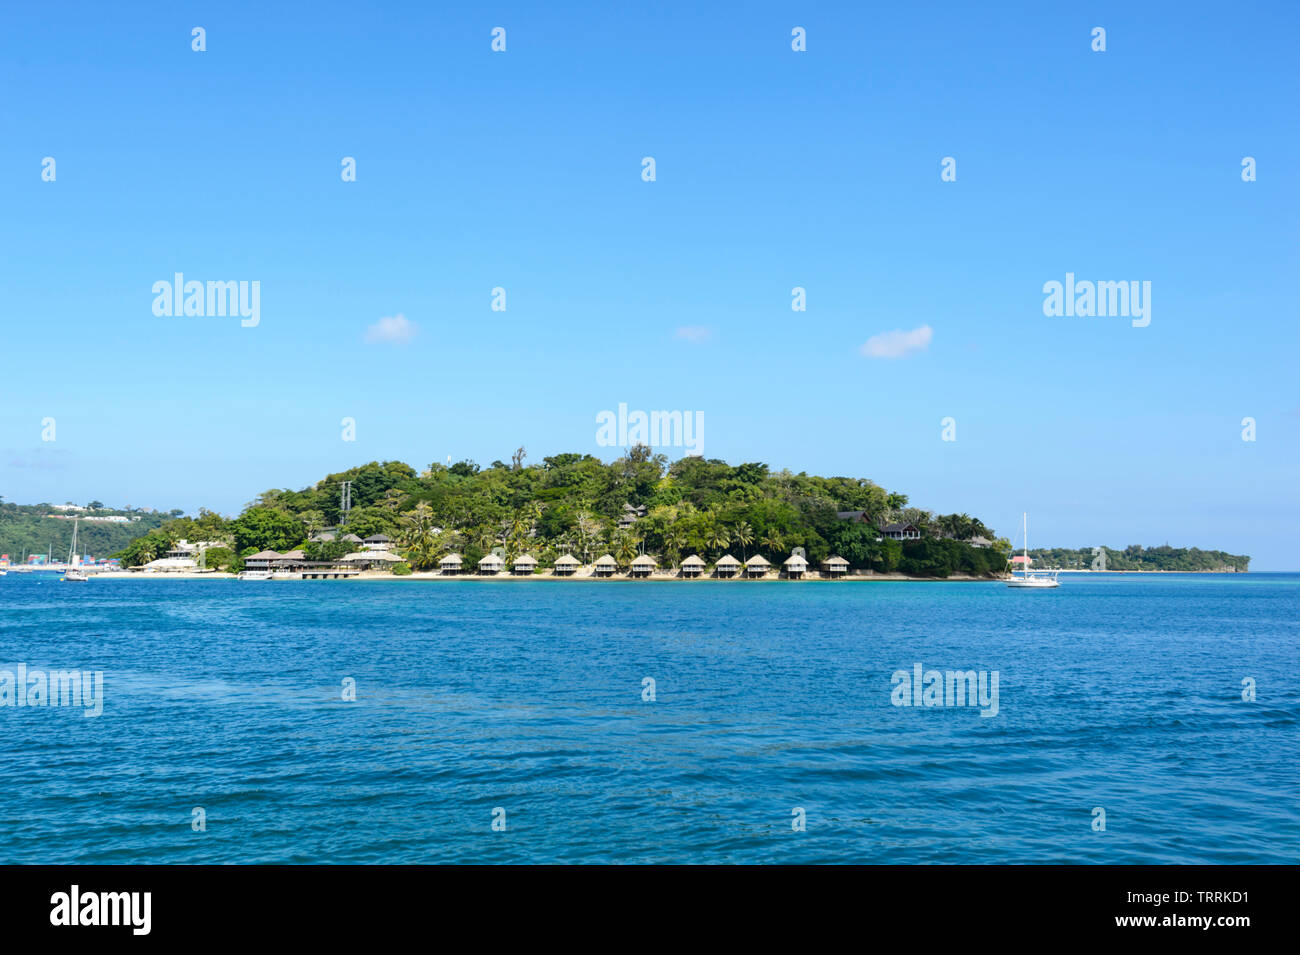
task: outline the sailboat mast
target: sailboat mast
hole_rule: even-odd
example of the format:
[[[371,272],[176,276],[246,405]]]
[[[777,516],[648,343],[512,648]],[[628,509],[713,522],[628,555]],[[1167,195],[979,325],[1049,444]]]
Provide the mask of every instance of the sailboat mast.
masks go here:
[[[1027,576],[1029,563],[1027,541],[1027,512],[1024,512],[1023,517],[1024,524],[1023,531],[1024,538],[1023,542],[1024,552],[1024,563],[1022,569],[1026,577]]]

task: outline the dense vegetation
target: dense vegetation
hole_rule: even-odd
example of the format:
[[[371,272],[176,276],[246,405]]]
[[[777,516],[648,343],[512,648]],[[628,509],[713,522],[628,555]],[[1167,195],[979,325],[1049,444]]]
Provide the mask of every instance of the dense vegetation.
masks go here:
[[[1221,551],[1195,548],[1175,548],[1167,545],[1145,549],[1139,545],[1131,545],[1123,549],[1105,548],[1105,570],[1117,571],[1247,572],[1250,556],[1229,554]],[[1099,556],[1097,548],[1051,548],[1047,549],[1032,549],[1029,553],[1035,567],[1069,569],[1092,569]]]
[[[74,520],[47,516],[56,513],[51,504],[19,505],[0,501],[0,553],[8,554],[14,563],[20,562],[25,554],[48,554],[52,549],[55,560],[67,559],[74,527]],[[159,527],[170,517],[175,517],[180,511],[164,514],[156,512],[105,508],[97,502],[92,502],[96,507],[89,514],[96,517],[123,516],[128,518],[128,523],[109,523],[81,520],[78,525],[78,551],[102,558],[123,549],[130,541]]]
[[[402,462],[372,463],[330,476],[308,489],[266,491],[230,521],[210,512],[171,521],[132,542],[120,555],[129,567],[162,555],[176,539],[225,541],[229,553],[208,555],[208,566],[238,569],[240,559],[258,551],[302,548],[310,559],[335,560],[352,548],[342,542],[308,543],[314,533],[341,523],[341,481],[351,481],[351,509],[344,529],[363,538],[380,532],[394,538],[413,569],[430,569],[446,554],[455,551],[471,564],[498,546],[511,558],[527,551],[545,567],[566,552],[587,563],[608,552],[625,567],[640,553],[650,553],[670,567],[692,552],[711,562],[729,551],[742,560],[759,552],[777,565],[799,546],[813,565],[836,553],[854,568],[929,576],[1000,573],[1006,564],[1007,542],[977,549],[964,539],[995,534],[979,521],[964,514],[938,515],[908,505],[907,497],[862,479],[773,472],[765,465],[686,457],[672,463],[641,445],[610,464],[587,454],[561,454],[527,466],[521,448],[509,465],[499,461],[484,469],[470,460],[451,465],[432,464],[421,474]],[[904,543],[878,539],[877,522],[908,520],[924,530],[927,539]],[[841,520],[836,511],[864,511],[867,521]],[[634,507],[638,518],[627,528],[618,525]]]

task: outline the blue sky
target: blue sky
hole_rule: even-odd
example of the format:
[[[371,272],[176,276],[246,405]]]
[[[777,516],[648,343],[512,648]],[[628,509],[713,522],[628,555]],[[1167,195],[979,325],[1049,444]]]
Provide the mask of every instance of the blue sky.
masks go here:
[[[1008,536],[1027,508],[1033,544],[1191,544],[1253,554],[1255,570],[1297,569],[1297,358],[1297,9],[1293,4],[983,5],[733,4],[710,10],[599,4],[278,5],[274,4],[7,5],[0,15],[0,282],[4,351],[0,432],[0,494],[14,502],[87,501],[234,512],[266,487],[298,487],[365,460],[507,459],[522,444],[533,461],[564,450],[616,455],[596,445],[596,413],[619,407],[703,411],[706,456],[873,479],[934,510],[972,512]],[[260,281],[262,321],[154,316],[152,285],[180,271],[189,279]],[[1152,282],[1152,320],[1043,316],[1044,282],[1077,278]],[[931,343],[898,359],[864,357],[860,346],[877,334],[931,327]],[[367,328],[400,313],[417,329],[409,342],[366,342]],[[791,312],[792,287],[807,288],[807,312]],[[357,182],[340,180],[342,157],[357,158]],[[807,52],[790,50],[792,27],[807,29]],[[1257,159],[1258,181],[1241,181],[1242,157]],[[507,29],[506,53],[489,49],[494,26]],[[957,159],[957,181],[939,180],[944,156]],[[207,52],[191,51],[192,27],[206,29]],[[641,180],[641,157],[655,157],[657,181]],[[957,441],[941,441],[941,419],[956,418]],[[356,418],[356,442],[341,441],[342,417]],[[1094,26],[1107,29],[1105,53],[1090,49]],[[1240,440],[1245,416],[1257,419],[1257,441]],[[489,308],[496,286],[507,289],[507,311]],[[43,157],[55,157],[57,180],[41,181]],[[56,441],[40,440],[44,417],[56,418]]]

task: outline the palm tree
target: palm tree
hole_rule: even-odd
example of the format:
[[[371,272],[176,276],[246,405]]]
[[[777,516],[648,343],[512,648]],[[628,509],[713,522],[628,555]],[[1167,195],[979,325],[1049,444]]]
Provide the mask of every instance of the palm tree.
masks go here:
[[[599,522],[595,520],[591,513],[585,509],[579,511],[576,516],[578,532],[578,541],[584,558],[583,563],[590,563],[590,551],[593,540],[600,528]]]
[[[706,544],[712,551],[720,552],[726,548],[730,542],[730,538],[725,527],[715,520],[710,525],[706,534]]]
[[[528,533],[531,529],[531,523],[525,515],[524,510],[517,512],[509,524],[507,535],[508,555],[511,560],[523,550]]]
[[[745,548],[753,541],[753,529],[748,523],[742,520],[735,527],[733,533],[733,538],[742,547],[742,560],[746,558]]]
[[[571,535],[564,534],[554,539],[550,546],[554,553],[555,557],[561,556],[565,553],[570,553],[574,550],[574,546]]]
[[[436,563],[439,546],[438,535],[434,532],[433,511],[427,502],[420,502],[415,508],[403,515],[400,542],[404,547],[407,560],[417,569],[425,569],[431,567]]]
[[[638,556],[638,542],[631,534],[620,534],[616,543],[614,556],[621,566],[625,566]]]
[[[530,527],[540,521],[543,512],[543,508],[540,502],[536,500],[530,500],[524,509],[525,514],[529,522]]]
[[[767,549],[774,562],[778,561],[783,548],[783,541],[780,535],[777,531],[773,530],[768,532],[761,542],[762,546]]]
[[[680,558],[681,549],[685,542],[685,535],[679,528],[674,525],[665,532],[663,539],[665,550],[671,566],[676,566]]]

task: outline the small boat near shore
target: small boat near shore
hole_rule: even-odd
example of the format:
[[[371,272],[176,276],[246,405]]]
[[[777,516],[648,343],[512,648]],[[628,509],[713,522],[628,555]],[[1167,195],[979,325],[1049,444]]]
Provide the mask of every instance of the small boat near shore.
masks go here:
[[[1017,577],[1013,568],[1010,576],[1006,582],[1008,587],[1019,589],[1048,589],[1060,587],[1056,571],[1047,571],[1031,572],[1029,568],[1029,562],[1027,542],[1027,512],[1025,512],[1023,532],[1024,536],[1021,576]]]

